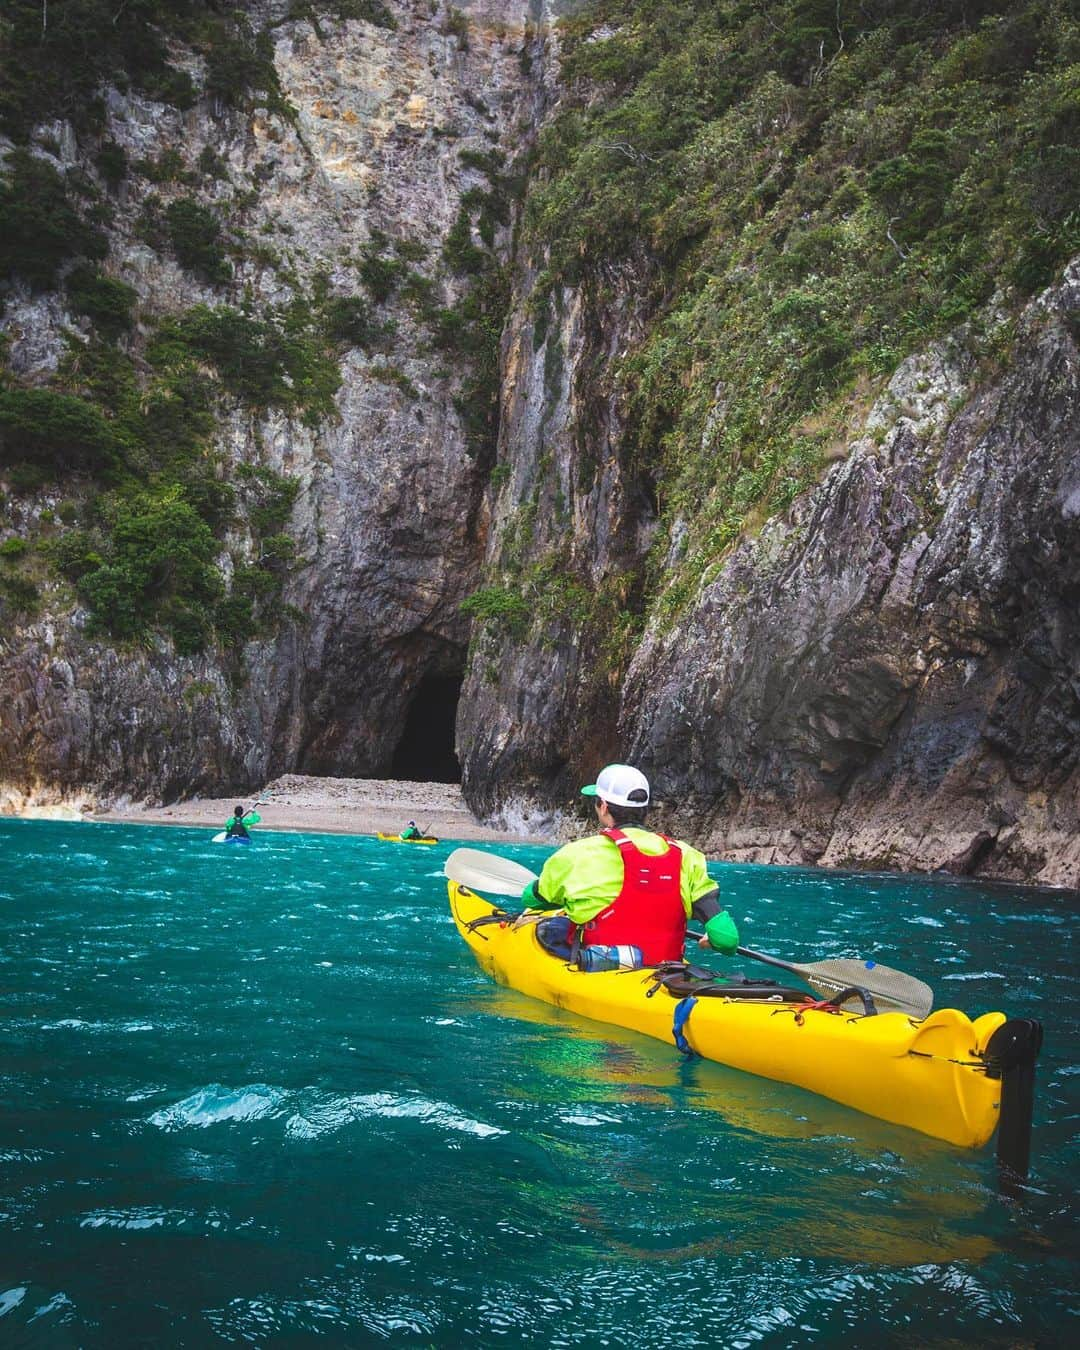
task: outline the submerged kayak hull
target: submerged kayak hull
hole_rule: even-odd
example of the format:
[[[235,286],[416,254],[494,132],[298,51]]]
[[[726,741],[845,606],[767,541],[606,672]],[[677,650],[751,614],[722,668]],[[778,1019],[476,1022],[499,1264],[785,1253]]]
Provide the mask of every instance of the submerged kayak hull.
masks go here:
[[[1007,1021],[1003,1013],[988,1013],[973,1021],[955,1009],[941,1009],[920,1022],[896,1011],[872,1016],[807,1008],[791,1003],[700,997],[690,1007],[680,1029],[691,1049],[703,1057],[760,1076],[799,1086],[865,1113],[963,1147],[978,1148],[987,1143],[999,1121],[1002,1082],[988,1074],[983,1055],[993,1033]],[[649,971],[582,972],[543,951],[532,922],[516,929],[493,922],[472,926],[476,920],[500,913],[495,906],[457,883],[449,882],[450,907],[456,926],[482,968],[501,984],[599,1022],[615,1024],[673,1044],[674,1013],[685,1004],[662,989],[648,997],[654,982]]]
[[[434,845],[439,842],[438,838],[425,836],[412,839],[401,839],[399,835],[381,832],[377,832],[376,837],[382,841],[410,844]]]

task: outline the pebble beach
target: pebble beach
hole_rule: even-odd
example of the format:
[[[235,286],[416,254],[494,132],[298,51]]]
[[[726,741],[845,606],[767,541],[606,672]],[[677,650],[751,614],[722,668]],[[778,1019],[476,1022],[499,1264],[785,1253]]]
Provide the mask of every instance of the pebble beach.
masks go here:
[[[261,801],[259,829],[350,834],[396,833],[412,818],[424,833],[454,840],[546,843],[550,840],[511,833],[480,823],[466,805],[458,784],[390,780],[331,778],[289,774],[270,781],[257,793],[243,799],[236,796],[199,798],[163,806],[134,805],[83,815],[85,819],[132,824],[168,824],[222,828],[238,801],[249,809],[254,801]]]

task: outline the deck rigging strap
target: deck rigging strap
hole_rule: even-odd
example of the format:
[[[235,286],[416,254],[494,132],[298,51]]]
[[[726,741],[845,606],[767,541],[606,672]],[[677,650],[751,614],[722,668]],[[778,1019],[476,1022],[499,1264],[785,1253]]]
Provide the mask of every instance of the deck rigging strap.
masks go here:
[[[491,913],[474,918],[463,925],[468,932],[475,933],[486,925],[497,924],[504,927],[520,916],[493,909]],[[484,941],[488,940],[482,932],[478,934]]]

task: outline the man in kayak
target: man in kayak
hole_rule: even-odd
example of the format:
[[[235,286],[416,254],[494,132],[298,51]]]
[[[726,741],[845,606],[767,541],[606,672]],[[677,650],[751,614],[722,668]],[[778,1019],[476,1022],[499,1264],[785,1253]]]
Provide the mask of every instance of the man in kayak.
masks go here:
[[[250,838],[247,827],[259,823],[262,818],[253,810],[245,815],[241,804],[237,804],[234,809],[234,814],[226,823],[226,838]]]
[[[736,924],[718,902],[719,886],[707,875],[705,855],[688,845],[644,828],[650,793],[647,777],[631,766],[611,763],[602,770],[595,783],[582,787],[581,794],[592,799],[601,832],[565,845],[547,860],[538,879],[526,887],[521,899],[531,908],[564,909],[567,917],[543,921],[542,943],[557,954],[576,959],[578,947],[627,945],[639,948],[645,965],[682,960],[688,918],[693,917],[704,923],[706,935],[699,944],[732,955],[739,944]]]
[[[400,833],[399,838],[403,841],[418,839],[424,837],[414,821],[410,820],[405,828]]]

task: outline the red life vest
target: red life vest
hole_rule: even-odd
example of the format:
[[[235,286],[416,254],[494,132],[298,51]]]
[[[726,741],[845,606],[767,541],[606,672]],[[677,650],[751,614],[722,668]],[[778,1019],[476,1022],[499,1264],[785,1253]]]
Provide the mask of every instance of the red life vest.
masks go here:
[[[582,945],[634,945],[640,948],[646,965],[682,959],[687,923],[681,892],[681,851],[675,841],[661,834],[669,847],[663,855],[651,856],[644,853],[618,828],[601,831],[619,847],[624,869],[622,888],[613,902],[585,925],[582,935]]]

